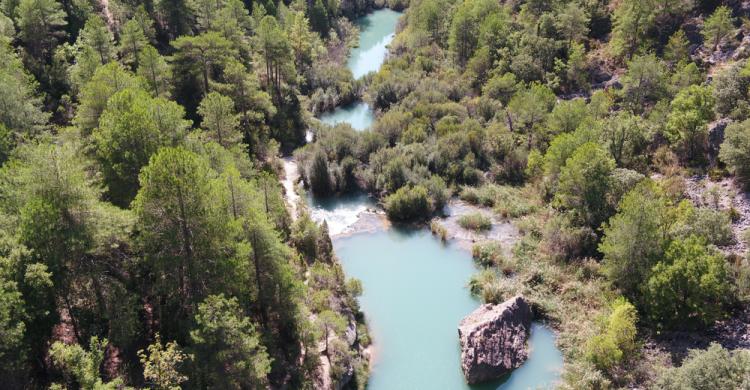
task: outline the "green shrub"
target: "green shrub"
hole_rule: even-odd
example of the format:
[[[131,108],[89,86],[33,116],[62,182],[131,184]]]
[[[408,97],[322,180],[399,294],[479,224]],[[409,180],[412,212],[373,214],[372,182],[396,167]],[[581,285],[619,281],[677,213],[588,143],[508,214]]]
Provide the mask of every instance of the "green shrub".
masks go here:
[[[459,196],[463,200],[471,204],[489,207],[494,206],[498,193],[498,186],[491,184],[487,184],[480,187],[475,187],[467,186],[463,188]]]
[[[475,244],[472,248],[472,256],[476,263],[482,266],[488,267],[491,266],[501,266],[503,263],[502,247],[499,243],[490,241],[490,242]]]
[[[433,220],[430,224],[430,229],[432,233],[440,238],[442,242],[446,242],[447,240],[447,231],[445,227],[440,224],[437,220]]]
[[[590,339],[586,346],[586,355],[588,360],[601,370],[607,371],[618,365],[629,357],[637,347],[635,343],[637,332],[636,328],[637,316],[637,312],[634,306],[623,298],[618,298],[612,306],[611,312],[605,322],[599,334]]]
[[[750,185],[750,119],[742,122],[729,124],[725,131],[725,137],[720,149],[719,157],[737,176],[746,186]]]
[[[684,238],[694,235],[704,240],[709,243],[719,246],[723,246],[731,244],[734,240],[734,236],[731,227],[731,219],[729,213],[707,207],[696,208],[688,201],[683,201],[678,209],[680,215],[677,222],[673,228],[673,232],[675,236]]]
[[[401,221],[425,220],[431,213],[430,201],[427,189],[421,186],[415,186],[413,187],[408,186],[400,188],[394,193],[385,198],[385,207],[388,217],[393,220]]]
[[[677,239],[671,243],[665,254],[665,259],[654,266],[644,287],[644,305],[652,321],[659,327],[671,329],[690,329],[708,326],[724,314],[724,305],[730,292],[724,258],[718,251],[707,246],[704,240],[694,236],[684,239]]]
[[[327,195],[333,192],[333,184],[329,170],[327,156],[322,150],[318,149],[315,153],[310,167],[308,173],[309,185],[313,194],[318,195]]]
[[[458,220],[458,224],[465,229],[477,231],[481,231],[490,230],[492,227],[492,222],[490,218],[478,212],[468,214],[461,216]]]
[[[487,286],[496,282],[498,278],[496,271],[490,268],[486,268],[471,276],[469,283],[469,289],[472,294],[476,296],[481,296],[483,290]]]
[[[660,377],[652,387],[653,389],[670,390],[697,389],[745,389],[750,381],[750,351],[744,350],[728,351],[718,344],[713,343],[707,350],[691,350],[688,357],[684,361],[681,367],[665,370]]]
[[[527,193],[522,189],[510,186],[502,186],[494,184],[486,184],[479,187],[464,187],[460,194],[460,198],[465,201],[472,204],[488,207],[493,207],[495,212],[505,218],[515,218],[530,214],[535,211],[537,206],[533,203]]]

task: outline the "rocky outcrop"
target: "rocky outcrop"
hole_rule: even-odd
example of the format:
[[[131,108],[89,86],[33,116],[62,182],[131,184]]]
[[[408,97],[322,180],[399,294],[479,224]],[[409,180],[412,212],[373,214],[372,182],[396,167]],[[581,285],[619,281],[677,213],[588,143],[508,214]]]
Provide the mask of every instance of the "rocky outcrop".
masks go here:
[[[462,368],[467,382],[472,384],[499,378],[519,366],[528,358],[527,341],[531,325],[532,315],[531,308],[522,296],[516,296],[499,305],[487,304],[483,305],[463,319],[459,325],[458,330],[461,347]]]

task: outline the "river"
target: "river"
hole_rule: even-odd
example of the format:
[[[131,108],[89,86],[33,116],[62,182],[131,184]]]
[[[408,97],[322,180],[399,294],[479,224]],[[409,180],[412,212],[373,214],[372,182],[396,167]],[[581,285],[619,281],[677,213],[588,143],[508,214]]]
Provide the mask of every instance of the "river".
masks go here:
[[[466,284],[477,270],[467,250],[454,243],[443,244],[426,229],[392,227],[388,226],[373,200],[363,194],[325,199],[307,198],[314,219],[328,222],[335,249],[347,275],[361,280],[365,289],[360,301],[374,340],[373,365],[367,389],[376,390],[420,389],[440,390],[469,389],[502,389],[551,388],[558,379],[562,366],[562,355],[555,345],[555,337],[551,330],[537,323],[533,324],[530,341],[530,357],[524,365],[500,381],[479,386],[467,386],[461,371],[457,327],[461,319],[479,306],[480,302],[470,295]],[[388,43],[392,40],[400,13],[383,8],[362,18],[357,23],[361,30],[360,46],[352,52],[348,65],[356,78],[379,68],[385,59]],[[374,114],[364,102],[358,102],[321,116],[321,120],[330,124],[347,121],[357,130],[365,130],[373,122]],[[368,230],[353,226],[361,223],[365,216],[369,217]]]

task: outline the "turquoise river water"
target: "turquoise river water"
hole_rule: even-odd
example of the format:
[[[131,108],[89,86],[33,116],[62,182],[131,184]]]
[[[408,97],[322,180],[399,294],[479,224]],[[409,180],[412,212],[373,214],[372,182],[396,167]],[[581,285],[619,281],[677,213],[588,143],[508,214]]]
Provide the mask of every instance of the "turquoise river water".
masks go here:
[[[409,229],[393,227],[335,237],[334,247],[347,275],[361,280],[365,289],[360,301],[374,340],[373,365],[368,390],[388,390],[521,389],[552,388],[559,377],[563,362],[561,353],[556,347],[553,332],[540,324],[533,324],[530,341],[530,357],[524,365],[499,382],[468,387],[461,372],[457,326],[461,319],[479,306],[480,302],[470,295],[467,284],[472,274],[478,272],[469,253],[453,244],[443,244],[426,229]],[[360,47],[352,52],[348,65],[356,77],[378,69],[383,61],[400,13],[384,8],[360,19],[361,37]],[[313,217],[318,221],[327,220],[332,234],[337,235],[356,222],[360,213],[377,206],[368,196],[356,195],[330,199],[308,198]],[[323,120],[346,122],[361,130],[368,128],[374,115],[365,103],[357,103],[349,107],[337,109]]]

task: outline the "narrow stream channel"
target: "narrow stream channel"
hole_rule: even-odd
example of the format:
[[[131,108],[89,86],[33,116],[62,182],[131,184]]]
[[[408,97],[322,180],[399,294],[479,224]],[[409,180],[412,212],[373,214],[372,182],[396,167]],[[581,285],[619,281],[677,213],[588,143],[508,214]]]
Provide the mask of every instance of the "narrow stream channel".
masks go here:
[[[461,319],[479,306],[480,302],[471,296],[466,286],[470,278],[477,270],[468,252],[454,244],[443,244],[426,229],[409,229],[385,226],[359,233],[341,234],[357,222],[361,214],[376,207],[373,200],[364,195],[350,195],[337,198],[325,199],[307,198],[313,218],[319,221],[326,220],[334,240],[334,248],[348,276],[360,279],[365,289],[360,301],[367,318],[374,341],[373,364],[368,390],[422,389],[438,390],[469,389],[504,389],[551,388],[558,379],[562,366],[562,355],[556,347],[553,332],[540,324],[533,324],[530,341],[530,357],[526,363],[503,380],[479,386],[467,386],[461,373],[457,326]],[[384,8],[361,18],[357,23],[361,30],[360,46],[352,52],[348,65],[356,78],[378,69],[384,60],[388,44],[392,39],[400,13]],[[360,102],[321,116],[321,120],[330,124],[347,121],[357,130],[364,130],[372,123],[374,115],[365,103]]]

